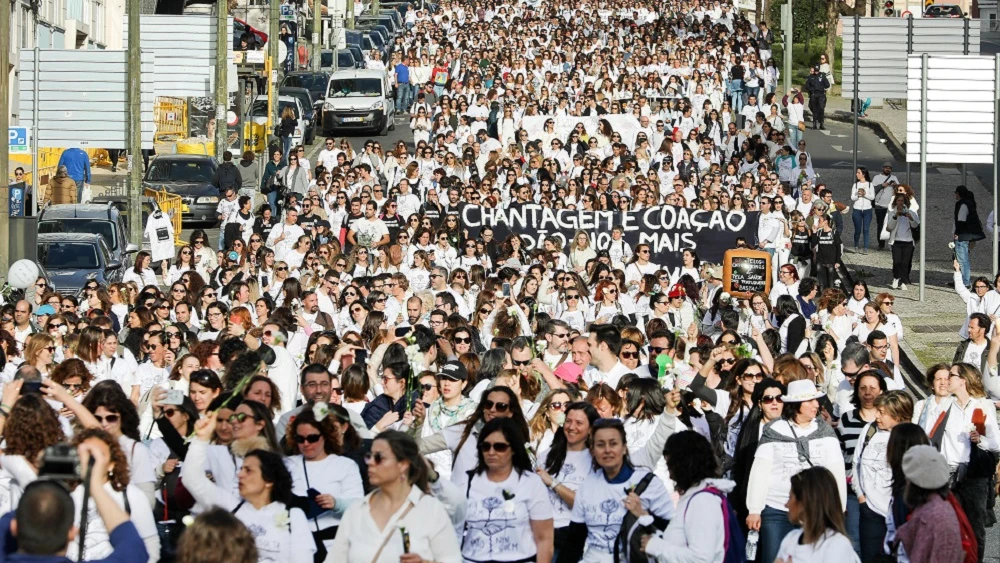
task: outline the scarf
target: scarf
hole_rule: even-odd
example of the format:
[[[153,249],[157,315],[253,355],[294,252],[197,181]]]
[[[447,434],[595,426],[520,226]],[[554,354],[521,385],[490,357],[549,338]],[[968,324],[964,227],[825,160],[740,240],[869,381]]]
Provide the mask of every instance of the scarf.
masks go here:
[[[453,425],[467,418],[475,409],[477,403],[468,397],[463,397],[460,403],[454,408],[447,407],[441,399],[435,400],[429,408],[429,412],[428,421],[432,429],[436,432],[440,431],[445,427]]]
[[[800,461],[806,461],[811,467],[813,464],[810,460],[808,442],[814,439],[831,438],[836,438],[835,430],[822,418],[816,418],[817,427],[817,431],[805,436],[799,436],[795,430],[791,421],[783,418],[767,424],[759,441],[759,446],[773,442],[794,443],[796,447]],[[789,437],[777,431],[774,427],[776,423],[782,423],[789,425],[792,430],[794,437]]]

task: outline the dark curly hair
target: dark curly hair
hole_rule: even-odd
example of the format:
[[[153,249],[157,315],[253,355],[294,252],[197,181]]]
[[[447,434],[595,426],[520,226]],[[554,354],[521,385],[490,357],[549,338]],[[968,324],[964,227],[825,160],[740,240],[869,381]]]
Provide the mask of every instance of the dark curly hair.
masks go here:
[[[250,351],[239,355],[227,366],[223,387],[225,391],[231,391],[236,388],[240,381],[249,374],[257,374],[260,368],[262,357],[255,351]]]
[[[29,462],[34,463],[39,453],[49,446],[56,444],[66,439],[56,413],[39,394],[30,393],[21,396],[11,408],[7,423],[3,432],[3,437],[6,442],[5,455],[23,455]]]
[[[319,430],[324,442],[324,452],[331,455],[342,455],[342,441],[340,429],[335,423],[335,416],[329,413],[323,421],[318,421],[311,408],[305,408],[296,416],[288,426],[284,440],[289,455],[298,454],[295,439],[298,428],[302,425],[307,424]]]
[[[678,492],[682,494],[689,489],[705,479],[718,477],[720,466],[712,445],[705,437],[695,431],[687,430],[671,435],[666,442],[663,453],[666,458],[670,477],[675,481]]]
[[[112,380],[104,380],[94,386],[81,403],[92,413],[96,413],[97,407],[103,407],[113,413],[120,414],[122,433],[136,441],[141,441],[139,430],[139,416],[135,406],[125,394],[120,385]]]
[[[271,484],[271,502],[290,504],[293,498],[292,491],[292,478],[283,461],[283,457],[279,454],[260,449],[254,449],[245,456],[245,460],[252,457],[258,459],[260,463],[262,479],[266,482]]]
[[[54,369],[49,373],[49,378],[61,385],[65,385],[65,381],[78,376],[81,380],[81,389],[85,392],[89,391],[93,377],[82,360],[75,358],[69,358],[56,365]]]
[[[110,455],[109,464],[112,468],[109,480],[114,490],[120,492],[125,491],[130,479],[130,474],[128,461],[118,442],[108,432],[98,428],[87,428],[79,431],[73,436],[72,446],[78,446],[92,437],[102,441],[109,446]]]

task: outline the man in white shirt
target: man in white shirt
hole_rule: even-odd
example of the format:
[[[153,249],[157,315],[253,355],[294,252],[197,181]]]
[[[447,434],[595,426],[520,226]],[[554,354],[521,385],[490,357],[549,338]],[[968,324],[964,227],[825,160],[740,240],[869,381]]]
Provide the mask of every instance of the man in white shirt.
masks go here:
[[[618,358],[622,342],[620,331],[612,325],[593,325],[588,338],[589,351],[591,355],[590,363],[598,369],[592,380],[586,382],[591,386],[601,382],[609,385],[612,389],[616,389],[619,381],[625,374],[631,372]]]
[[[376,216],[377,207],[374,202],[370,201],[366,203],[365,213],[365,217],[354,222],[347,236],[348,242],[352,245],[359,245],[372,249],[385,244],[389,243],[389,234],[388,229],[384,222]]]
[[[882,168],[882,172],[872,177],[871,184],[871,188],[875,190],[874,209],[876,220],[876,232],[880,232],[885,223],[885,219],[888,213],[888,209],[891,205],[896,192],[896,187],[899,183],[898,179],[892,172],[892,163],[889,161],[884,161]],[[878,245],[880,249],[884,249],[886,241],[880,239]]]
[[[144,396],[151,388],[160,384],[169,378],[171,366],[166,363],[166,353],[167,349],[161,331],[150,335],[145,343],[149,359],[138,367],[135,380],[138,384],[140,397]]]
[[[332,137],[327,137],[325,141],[325,146],[319,153],[317,157],[317,162],[325,167],[327,171],[330,171],[337,166],[337,156],[343,152],[335,147],[335,139]]]
[[[953,358],[954,363],[963,362],[975,366],[985,373],[989,373],[987,354],[990,342],[987,336],[991,327],[991,321],[985,313],[973,313],[970,317],[968,323],[968,338],[960,343]]]
[[[545,324],[539,334],[544,338],[547,345],[545,350],[542,355],[543,361],[552,369],[565,362],[569,362],[573,360],[570,350],[570,326],[562,320],[554,319]]]
[[[275,354],[275,361],[268,366],[267,376],[274,381],[281,395],[281,409],[282,414],[294,409],[298,396],[298,371],[293,357],[286,347],[288,340],[287,332],[278,325],[273,323],[267,323],[263,327],[262,343],[271,347]]]
[[[270,233],[266,242],[266,245],[274,249],[275,257],[275,261],[284,261],[289,252],[293,249],[298,240],[298,238],[304,234],[304,230],[296,224],[298,219],[298,211],[294,209],[290,208],[285,212],[285,222],[273,228]]]
[[[398,185],[399,193],[396,199],[397,205],[397,211],[404,219],[408,219],[412,215],[418,213],[421,205],[421,200],[412,192],[408,179],[401,179]]]

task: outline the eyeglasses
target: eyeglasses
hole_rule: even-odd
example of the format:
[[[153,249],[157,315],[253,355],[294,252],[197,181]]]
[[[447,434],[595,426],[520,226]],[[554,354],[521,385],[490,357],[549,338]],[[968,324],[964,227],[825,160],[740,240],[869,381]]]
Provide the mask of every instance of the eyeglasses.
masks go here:
[[[117,423],[120,419],[120,414],[110,414],[103,417],[95,414],[94,416],[96,420],[100,423],[105,423],[112,424]]]
[[[244,413],[234,413],[228,417],[228,422],[233,423],[241,423],[245,422],[249,418],[255,420],[258,418],[255,416]]]
[[[510,448],[510,444],[503,442],[484,442],[479,445],[479,451],[483,453],[489,452],[491,449],[497,453],[502,453],[507,452]]]
[[[364,455],[365,463],[370,463],[374,462],[374,465],[379,465],[388,458],[379,452],[370,452]]]
[[[425,383],[420,385],[425,392],[434,389],[434,385],[429,383]]]
[[[510,403],[498,402],[494,403],[494,402],[488,399],[484,401],[484,410],[495,410],[499,413],[503,413],[507,411],[510,407]]]
[[[302,444],[307,442],[311,444],[316,443],[323,437],[319,434],[311,434],[307,435],[297,435],[294,437],[295,443]]]
[[[639,356],[638,352],[628,352],[622,351],[624,352],[620,352],[621,357],[625,358],[626,359],[635,359],[639,357]]]
[[[522,366],[526,366],[530,364],[532,360],[512,360],[512,362],[515,367]]]
[[[761,404],[765,404],[784,403],[780,395],[764,395],[761,399]]]

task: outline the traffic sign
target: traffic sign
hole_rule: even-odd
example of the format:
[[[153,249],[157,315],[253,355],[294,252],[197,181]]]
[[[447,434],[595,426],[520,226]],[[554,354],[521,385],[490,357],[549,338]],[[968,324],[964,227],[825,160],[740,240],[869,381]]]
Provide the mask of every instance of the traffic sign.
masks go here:
[[[28,138],[28,127],[9,127],[9,140],[8,142],[10,154],[30,154],[30,146]]]

